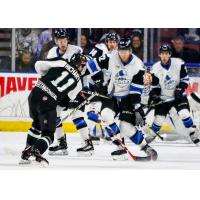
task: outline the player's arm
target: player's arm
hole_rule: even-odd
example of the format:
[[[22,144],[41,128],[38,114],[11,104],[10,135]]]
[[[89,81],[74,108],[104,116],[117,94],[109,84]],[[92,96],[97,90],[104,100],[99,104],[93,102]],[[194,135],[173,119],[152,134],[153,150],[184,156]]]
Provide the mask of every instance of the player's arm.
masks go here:
[[[62,60],[43,60],[41,61],[37,61],[35,64],[35,68],[36,72],[42,76],[43,76],[52,68],[59,67],[63,67],[67,64],[66,61]]]
[[[144,77],[145,71],[144,69],[140,69],[137,74],[133,76],[132,82],[129,88],[129,94],[131,98],[131,102],[133,106],[133,110],[135,114],[135,120],[136,126],[143,126],[144,124],[144,116],[145,118],[144,112],[141,105],[141,96],[143,92],[144,86]]]
[[[74,100],[81,91],[83,87],[82,84],[81,80],[79,80],[75,88],[72,90],[68,92],[68,97],[72,100]]]
[[[180,78],[180,82],[178,87],[179,87],[185,90],[188,86],[189,82],[189,77],[187,72],[187,68],[186,68],[185,64],[183,64],[181,65]]]
[[[100,57],[103,53],[103,51],[97,47],[95,46],[91,51],[89,54],[89,56],[93,57],[91,58],[96,58]]]
[[[139,70],[137,74],[133,76],[132,82],[129,88],[129,93],[131,97],[131,101],[134,107],[134,108],[138,109],[136,108],[140,107],[141,99],[141,94],[143,93],[144,85],[144,78],[145,70],[141,69],[142,70]]]
[[[106,86],[103,85],[104,81],[104,76],[103,69],[108,69],[109,61],[109,57],[106,55],[105,55],[98,58],[93,59],[88,61],[88,68],[91,73],[91,77],[95,84],[96,91],[102,94],[107,94],[107,91]],[[94,70],[91,70],[92,69]]]
[[[174,94],[175,99],[177,100],[181,100],[184,95],[185,91],[188,86],[189,82],[189,77],[187,71],[187,69],[184,63],[181,65],[180,76],[180,82],[178,86],[176,88]]]
[[[161,90],[159,82],[159,78],[154,74],[156,73],[151,72],[152,81],[151,90],[149,94],[149,104],[159,102],[160,100]]]
[[[103,73],[102,69],[108,69],[109,62],[109,58],[106,54],[98,58],[91,59],[87,62],[86,66],[87,68],[88,74],[90,74],[93,81],[96,82],[102,82],[103,84]]]

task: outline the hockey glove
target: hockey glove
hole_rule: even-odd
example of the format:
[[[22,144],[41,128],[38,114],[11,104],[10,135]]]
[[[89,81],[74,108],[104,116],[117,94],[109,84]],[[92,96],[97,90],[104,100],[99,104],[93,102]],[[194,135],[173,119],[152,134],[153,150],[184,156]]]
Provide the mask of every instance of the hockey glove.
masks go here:
[[[148,106],[149,105],[155,104],[161,101],[160,94],[161,93],[160,88],[154,88],[156,89],[152,89],[152,90],[149,94]]]
[[[103,86],[103,83],[99,80],[97,81],[95,81],[95,86],[94,86],[97,93],[104,95],[107,95],[107,90],[106,86]]]
[[[182,87],[177,87],[175,90],[174,94],[175,100],[179,101],[183,98],[183,94],[185,90],[186,89],[180,88]]]

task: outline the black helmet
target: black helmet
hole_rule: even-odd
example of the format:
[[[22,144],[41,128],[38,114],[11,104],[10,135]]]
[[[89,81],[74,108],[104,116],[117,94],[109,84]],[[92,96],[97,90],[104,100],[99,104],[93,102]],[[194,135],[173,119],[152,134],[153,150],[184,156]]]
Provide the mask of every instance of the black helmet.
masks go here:
[[[69,38],[69,36],[66,30],[67,29],[61,28],[55,28],[57,29],[53,29],[53,34],[55,38]]]
[[[75,68],[79,68],[81,65],[83,57],[83,54],[79,53],[74,53],[70,59],[69,61],[69,65]]]
[[[124,38],[120,39],[120,40],[118,44],[118,49],[121,50],[126,50],[131,49],[131,39],[129,38]]]
[[[105,42],[108,42],[108,40],[113,40],[117,42],[118,42],[119,38],[118,34],[114,32],[110,32],[112,33],[109,33],[106,35]]]
[[[159,53],[164,52],[169,52],[170,56],[171,54],[171,47],[167,44],[163,45],[161,45],[159,51]]]

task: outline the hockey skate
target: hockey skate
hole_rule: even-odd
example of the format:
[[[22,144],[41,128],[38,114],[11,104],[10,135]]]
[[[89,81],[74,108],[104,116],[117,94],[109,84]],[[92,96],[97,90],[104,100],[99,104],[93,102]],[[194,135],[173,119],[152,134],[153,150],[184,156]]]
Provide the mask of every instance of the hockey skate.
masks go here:
[[[197,129],[196,130],[192,132],[189,134],[191,141],[195,144],[199,146],[200,139],[200,135]]]
[[[77,149],[77,153],[80,155],[87,156],[92,156],[94,151],[94,149],[93,144],[91,139],[87,139],[89,140],[85,140],[85,145],[82,147]]]
[[[40,153],[38,149],[35,149],[31,150],[31,156],[35,157],[34,158],[34,161],[33,159],[32,164],[35,164],[43,167],[47,167],[49,165],[49,161],[48,163],[47,159],[44,158]]]
[[[117,149],[118,150],[116,150],[112,152],[111,151],[111,155],[113,159],[114,160],[119,160],[123,161],[124,160],[128,160],[128,156],[126,150],[122,148],[118,140],[119,139],[116,139],[112,142],[115,146],[116,144]]]
[[[105,143],[111,144],[112,143],[112,139],[110,137],[106,136],[105,135],[103,139]]]
[[[148,156],[152,157],[151,158],[151,160],[156,161],[158,156],[157,152],[151,147],[147,144],[143,147],[142,147],[141,151],[144,151],[147,155]]]
[[[148,144],[153,142],[156,138],[158,135],[158,139],[159,137],[162,141],[164,138],[162,136],[161,137],[159,132],[154,132],[151,128],[150,126],[148,132],[148,133],[145,138],[145,139]]]
[[[99,145],[100,141],[100,138],[96,136],[90,136],[90,138],[92,141],[94,145]]]
[[[60,137],[62,138],[58,139],[58,145],[54,145],[56,146],[49,147],[49,155],[53,156],[54,155],[68,155],[68,150],[67,152],[68,147],[67,145],[66,136],[63,136],[65,137]]]
[[[19,165],[24,165],[31,164],[31,160],[29,160],[29,159],[31,155],[31,146],[29,146],[25,148],[23,152],[22,150],[21,159],[19,163]]]

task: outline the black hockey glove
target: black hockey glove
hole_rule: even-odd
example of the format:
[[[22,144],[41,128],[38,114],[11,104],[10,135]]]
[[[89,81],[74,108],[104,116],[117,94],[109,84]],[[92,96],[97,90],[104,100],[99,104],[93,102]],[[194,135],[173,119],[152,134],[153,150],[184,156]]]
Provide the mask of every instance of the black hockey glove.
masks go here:
[[[107,95],[107,87],[102,85],[104,84],[100,81],[102,80],[98,80],[96,81],[95,82],[94,88],[96,92],[103,95]]]
[[[183,94],[185,90],[186,89],[180,88],[182,87],[177,87],[175,90],[174,94],[175,100],[179,101],[183,98]]]
[[[161,101],[160,94],[161,93],[160,88],[155,88],[157,89],[153,89],[149,94],[149,96],[148,105],[150,105],[155,104]]]
[[[141,106],[137,109],[135,111],[134,109],[135,115],[135,125],[137,126],[141,126],[141,127],[145,125],[145,115],[143,110]]]

